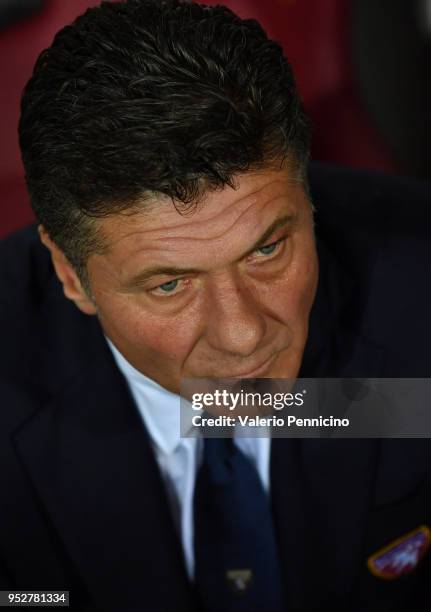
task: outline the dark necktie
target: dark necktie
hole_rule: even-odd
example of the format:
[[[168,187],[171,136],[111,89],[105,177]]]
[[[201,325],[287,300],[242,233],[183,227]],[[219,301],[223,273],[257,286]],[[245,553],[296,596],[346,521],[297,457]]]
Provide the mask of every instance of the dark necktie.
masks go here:
[[[194,499],[194,526],[195,580],[206,612],[281,612],[285,609],[282,603],[282,584],[269,501],[254,466],[231,439],[206,438],[204,442],[204,458],[197,477]]]

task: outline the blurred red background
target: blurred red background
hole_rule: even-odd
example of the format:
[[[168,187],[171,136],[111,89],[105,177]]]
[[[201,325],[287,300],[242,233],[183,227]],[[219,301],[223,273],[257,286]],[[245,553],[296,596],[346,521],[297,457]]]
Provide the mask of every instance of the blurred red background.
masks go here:
[[[376,72],[376,67],[384,71],[384,65],[379,62],[381,55],[394,58],[387,50],[388,44],[395,44],[397,29],[380,33],[368,23],[376,21],[373,12],[374,0],[264,0],[225,0],[224,4],[229,6],[242,17],[253,17],[260,21],[272,38],[281,42],[293,66],[299,88],[313,125],[313,158],[352,166],[370,168],[391,172],[427,175],[427,162],[409,168],[408,155],[404,160],[402,153],[405,147],[393,135],[394,129],[387,125],[390,112],[385,112],[385,105],[392,110],[393,124],[397,126],[402,117],[392,103],[396,96],[393,92],[403,91],[402,72],[399,66],[401,82],[394,87],[388,77],[388,87],[380,92],[379,87],[387,75]],[[36,12],[2,28],[0,32],[0,67],[2,76],[0,126],[2,136],[0,156],[0,196],[1,200],[0,237],[32,220],[32,215],[25,188],[17,135],[20,95],[40,51],[49,46],[55,33],[87,8],[98,4],[99,0],[37,0],[42,4]],[[423,28],[417,36],[423,36],[425,49],[423,61],[429,58],[429,39]],[[392,12],[400,0],[392,0],[390,5]],[[378,19],[384,24],[385,14],[382,10]],[[400,13],[397,19],[406,20]],[[386,73],[396,75],[395,70]]]

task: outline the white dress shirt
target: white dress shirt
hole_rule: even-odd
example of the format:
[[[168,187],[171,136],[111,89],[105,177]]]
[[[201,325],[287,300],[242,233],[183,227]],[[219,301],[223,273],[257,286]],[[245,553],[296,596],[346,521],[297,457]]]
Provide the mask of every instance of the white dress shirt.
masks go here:
[[[167,489],[168,496],[170,500],[174,518],[181,539],[186,567],[190,580],[194,575],[193,528],[193,496],[197,470],[201,462],[203,441],[201,437],[181,437],[180,422],[180,396],[167,390],[151,379],[142,374],[131,365],[108,339],[107,340],[115,360],[127,382],[141,417],[151,439],[154,453]],[[239,437],[234,440],[237,446],[248,456],[255,466],[265,490],[269,491],[270,436],[261,437]]]

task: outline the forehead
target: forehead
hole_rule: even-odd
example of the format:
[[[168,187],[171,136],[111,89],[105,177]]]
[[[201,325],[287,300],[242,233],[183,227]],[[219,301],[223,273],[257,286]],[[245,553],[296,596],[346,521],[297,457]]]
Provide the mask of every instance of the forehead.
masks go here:
[[[289,226],[293,227],[311,213],[303,185],[285,170],[271,170],[239,176],[234,188],[228,186],[205,195],[191,212],[184,214],[179,213],[169,198],[163,197],[144,204],[143,210],[134,214],[118,214],[101,220],[101,230],[107,244],[107,250],[102,254],[91,255],[88,260],[88,270],[94,282],[123,288],[136,285],[134,280],[157,276],[156,270],[198,270],[204,272],[219,270],[239,260],[258,243],[271,225],[282,217],[291,219]]]
[[[110,251],[114,251],[121,247],[137,245],[144,239],[161,235],[165,238],[191,238],[216,239],[226,235],[232,227],[236,229],[266,219],[273,211],[282,210],[295,212],[301,204],[305,195],[302,183],[297,179],[292,177],[287,170],[268,170],[242,175],[236,178],[234,187],[226,186],[222,189],[207,193],[200,201],[187,207],[181,205],[175,206],[170,198],[162,195],[144,203],[142,209],[133,214],[127,213],[113,215],[102,220],[100,229]]]

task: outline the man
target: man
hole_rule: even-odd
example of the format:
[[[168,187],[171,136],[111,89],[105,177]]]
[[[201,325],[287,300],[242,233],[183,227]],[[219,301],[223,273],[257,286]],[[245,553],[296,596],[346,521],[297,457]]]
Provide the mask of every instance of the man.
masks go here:
[[[429,294],[428,185],[316,166],[310,170],[312,208],[307,173],[309,131],[289,66],[278,44],[269,40],[256,22],[242,20],[222,6],[212,8],[177,1],[129,0],[92,9],[58,34],[51,47],[41,55],[23,95],[20,138],[30,197],[40,224],[4,241],[1,248],[1,458],[0,583],[4,590],[69,590],[74,610],[318,610],[327,604],[334,610],[428,610],[430,557],[426,555],[431,517],[431,449],[427,440],[239,440],[230,446],[227,460],[213,446],[213,458],[223,472],[236,463],[244,477],[227,476],[223,488],[208,479],[217,471],[206,440],[180,439],[177,406],[182,377],[401,377],[429,375]],[[414,532],[425,541],[408,572],[396,572],[391,582],[373,572],[373,555]],[[250,554],[250,567],[226,565],[225,585],[218,582],[219,560],[230,562],[226,551]]]

